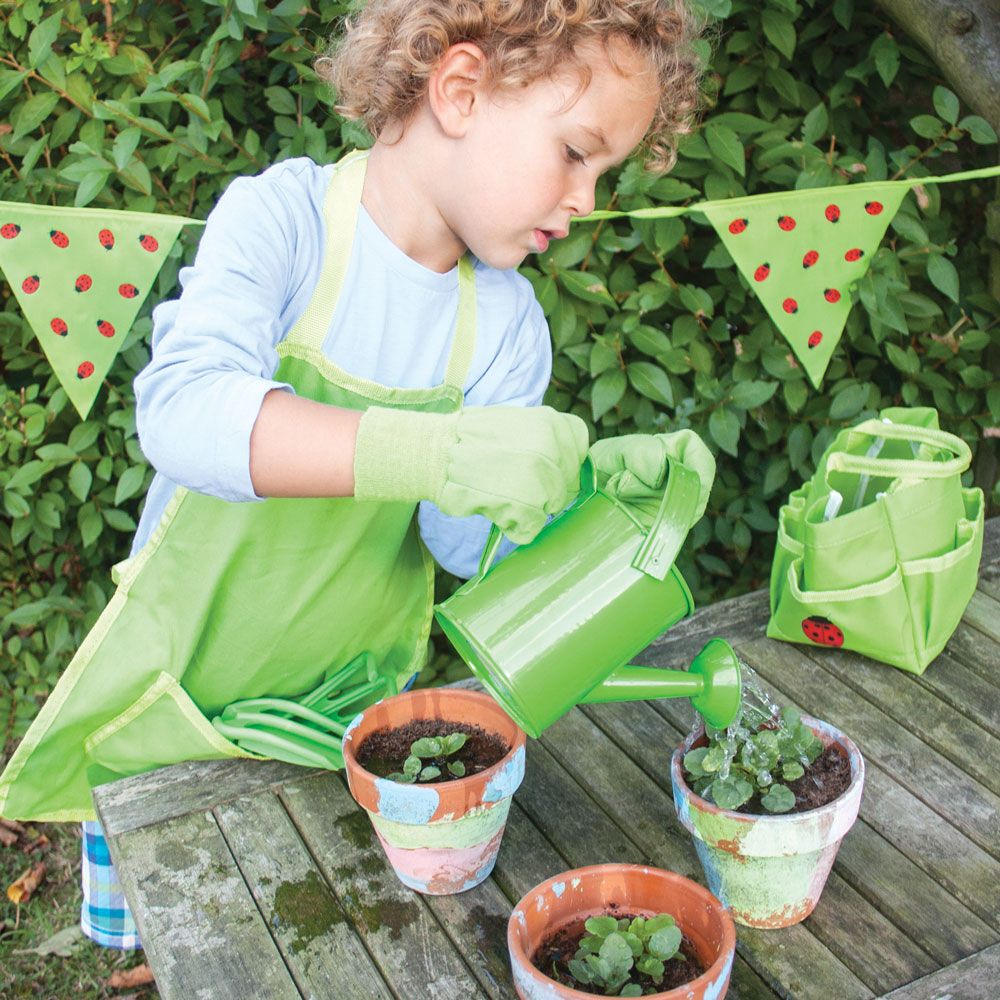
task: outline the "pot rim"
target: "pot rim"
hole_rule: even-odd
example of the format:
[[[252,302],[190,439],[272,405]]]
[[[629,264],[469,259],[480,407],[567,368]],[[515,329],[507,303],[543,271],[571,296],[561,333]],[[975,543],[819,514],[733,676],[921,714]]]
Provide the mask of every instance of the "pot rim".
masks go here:
[[[657,878],[671,882],[713,907],[722,925],[722,939],[718,956],[711,966],[695,979],[673,989],[648,995],[646,1000],[684,1000],[695,986],[706,986],[718,979],[735,954],[736,940],[735,924],[730,913],[716,896],[699,883],[676,872],[647,865],[616,863],[604,863],[577,868],[556,874],[528,890],[515,905],[508,920],[507,941],[512,963],[516,961],[540,987],[556,986],[567,1000],[594,1000],[595,995],[558,983],[535,967],[520,941],[516,916],[528,906],[529,896],[549,890],[555,883],[569,881],[575,878],[586,879],[603,873],[652,875]]]
[[[439,687],[406,691],[381,700],[366,708],[351,721],[344,735],[342,749],[345,769],[350,778],[375,793],[377,781],[387,781],[364,768],[358,761],[352,734],[372,711],[391,702],[398,705],[427,698],[430,693],[443,697],[450,703],[464,703],[474,717],[477,709],[496,709],[509,723],[510,729],[506,732],[481,722],[472,723],[511,742],[510,749],[502,758],[485,770],[450,781],[417,785],[398,783],[403,788],[426,788],[435,790],[442,797],[470,799],[477,785],[486,785],[510,763],[519,751],[523,753],[527,737],[517,724],[506,715],[495,700],[487,693],[461,688]],[[423,716],[411,715],[409,719],[414,720]]]
[[[810,817],[810,822],[814,817],[837,813],[849,798],[859,793],[865,777],[865,762],[860,750],[852,739],[832,724],[801,712],[800,718],[819,736],[826,733],[843,746],[848,755],[852,772],[851,781],[841,794],[826,804],[805,811],[781,813],[746,813],[720,807],[698,795],[685,781],[683,766],[683,755],[706,733],[703,719],[698,725],[671,754],[671,776],[675,786],[687,797],[695,801],[699,810],[706,813],[718,814],[738,822],[746,822],[751,820],[755,823],[778,824],[801,821],[801,817]]]

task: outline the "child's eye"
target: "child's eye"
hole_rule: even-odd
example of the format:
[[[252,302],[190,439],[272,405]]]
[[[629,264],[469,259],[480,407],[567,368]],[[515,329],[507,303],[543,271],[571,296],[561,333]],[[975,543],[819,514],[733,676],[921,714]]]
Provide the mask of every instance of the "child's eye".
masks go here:
[[[566,144],[565,149],[567,159],[573,162],[585,164],[585,155],[581,153],[577,150]]]

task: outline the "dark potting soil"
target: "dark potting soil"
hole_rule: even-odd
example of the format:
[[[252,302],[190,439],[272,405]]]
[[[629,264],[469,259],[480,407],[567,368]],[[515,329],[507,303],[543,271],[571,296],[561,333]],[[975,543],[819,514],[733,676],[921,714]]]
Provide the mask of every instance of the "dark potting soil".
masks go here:
[[[468,735],[466,743],[455,753],[443,758],[422,760],[425,765],[434,764],[442,770],[438,777],[418,784],[432,784],[458,780],[447,768],[447,761],[460,761],[465,764],[465,777],[484,771],[498,762],[510,751],[510,747],[501,736],[472,724],[442,720],[412,720],[402,727],[378,730],[368,735],[358,748],[357,754],[358,764],[380,778],[402,771],[404,762],[410,754],[411,743],[421,738],[445,736],[456,732]]]
[[[568,971],[568,962],[575,956],[580,941],[587,933],[584,927],[584,921],[580,920],[570,924],[556,932],[544,941],[532,957],[532,964],[544,974],[561,984],[591,995],[606,996],[603,990],[595,986],[579,983]],[[681,958],[672,959],[665,963],[664,978],[658,986],[652,978],[633,969],[629,982],[641,985],[644,996],[671,990],[689,983],[707,971],[698,958],[694,945],[687,937],[683,937],[680,949]],[[617,904],[610,904],[604,913],[617,919],[632,919],[638,914],[623,912]]]
[[[833,801],[846,791],[851,782],[851,768],[847,753],[839,743],[834,742],[827,746],[799,779],[783,783],[795,794],[795,804],[793,808],[780,815],[810,811]],[[751,814],[772,815],[761,804],[759,794],[755,796],[735,811]]]

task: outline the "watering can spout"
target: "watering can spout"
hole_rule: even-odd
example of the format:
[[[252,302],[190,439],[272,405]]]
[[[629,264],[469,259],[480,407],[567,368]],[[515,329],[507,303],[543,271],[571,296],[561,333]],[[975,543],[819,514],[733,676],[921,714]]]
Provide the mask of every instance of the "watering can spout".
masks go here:
[[[645,666],[627,665],[619,668],[582,698],[583,703],[598,703],[665,698],[688,697],[709,726],[720,729],[728,727],[738,716],[742,697],[742,683],[738,658],[729,643],[720,638],[712,638],[694,659],[687,671],[671,670]]]

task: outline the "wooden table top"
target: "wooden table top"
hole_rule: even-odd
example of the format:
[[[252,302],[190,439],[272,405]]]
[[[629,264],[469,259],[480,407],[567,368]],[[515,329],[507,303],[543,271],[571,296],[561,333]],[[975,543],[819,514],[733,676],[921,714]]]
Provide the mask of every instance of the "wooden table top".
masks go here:
[[[694,720],[688,701],[663,700],[576,708],[528,746],[526,779],[515,796],[496,868],[483,885],[454,897],[424,897],[403,887],[388,866],[368,819],[351,798],[342,775],[272,762],[190,762],[96,788],[95,802],[162,997],[168,1000],[299,1000],[514,998],[506,949],[506,921],[515,902],[531,887],[559,871],[600,862],[636,862],[670,869],[705,883],[692,843],[674,816],[668,758]],[[768,598],[763,590],[705,608],[636,657],[638,662],[683,668],[711,635],[729,639],[780,704],[793,704],[853,737],[867,761],[867,778],[859,819],[844,841],[818,907],[804,923],[776,932],[737,927],[738,950],[728,997],[749,999],[856,1000],[880,996],[903,1000],[1000,996],[1000,558],[1000,518],[988,523],[978,589],[947,649],[919,678],[848,653],[786,644],[764,638]]]

